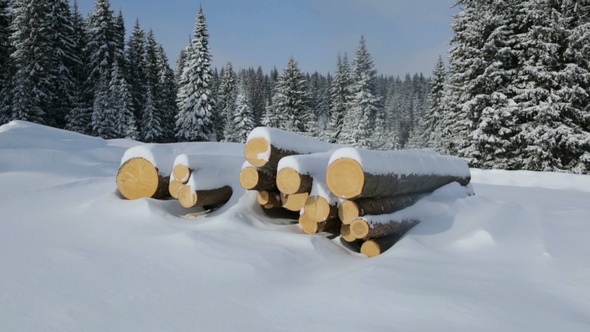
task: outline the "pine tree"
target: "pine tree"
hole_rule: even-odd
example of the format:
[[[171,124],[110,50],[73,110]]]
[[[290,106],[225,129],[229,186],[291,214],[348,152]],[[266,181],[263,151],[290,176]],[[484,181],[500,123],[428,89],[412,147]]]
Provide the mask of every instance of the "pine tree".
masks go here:
[[[210,98],[211,92],[209,84],[211,79],[210,54],[208,44],[208,35],[205,17],[200,6],[197,16],[193,39],[191,45],[188,50],[180,83],[177,101],[178,103],[179,113],[176,119],[176,135],[179,140],[192,141],[213,141],[217,139],[214,130],[214,125],[211,120],[215,105],[213,100]]]
[[[113,104],[110,96],[109,81],[106,80],[111,75],[103,72],[101,77],[98,82],[98,86],[94,89],[95,93],[93,104],[91,123],[92,123],[92,130],[95,135],[107,139],[115,138],[119,137],[119,133],[117,132],[116,123],[119,118],[119,116]]]
[[[127,76],[131,89],[130,91],[132,96],[132,107],[135,115],[138,120],[141,120],[141,111],[145,102],[145,60],[146,37],[145,32],[140,25],[139,20],[137,20],[134,27],[128,42],[127,52],[128,70]]]
[[[235,74],[231,63],[229,63],[223,68],[221,76],[218,99],[217,98],[218,104],[217,104],[219,112],[223,121],[219,121],[218,125],[223,126],[223,140],[228,141],[229,138],[234,130],[232,126],[233,109],[235,105]]]
[[[159,90],[158,92],[159,76],[159,72],[157,54],[157,45],[153,31],[151,29],[147,35],[144,53],[144,71],[143,96],[145,104],[140,108],[140,125],[141,129],[140,134],[141,140],[145,142],[157,142],[161,140],[163,135],[162,126],[162,111],[159,106],[161,106],[158,100]]]
[[[162,141],[165,142],[171,142],[175,141],[174,128],[175,130],[175,117],[178,111],[176,100],[177,91],[174,72],[169,65],[168,60],[162,45],[159,45],[156,53],[158,72],[158,80],[157,89],[159,98],[158,99],[158,107],[161,113]]]
[[[350,115],[345,120],[345,124],[341,136],[344,143],[350,144],[358,147],[367,148],[371,147],[370,137],[373,129],[373,125],[378,103],[380,99],[374,92],[376,75],[371,57],[366,47],[366,42],[362,36],[354,60],[354,74],[353,78],[354,82],[352,88],[353,94],[353,98],[351,102],[351,111],[346,115]]]
[[[117,31],[117,26],[111,9],[109,0],[96,0],[94,12],[89,15],[87,26],[88,73],[87,86],[91,95],[99,95],[93,92],[95,87],[103,86],[107,86],[110,79],[110,74],[117,50],[120,46],[120,31]],[[106,82],[98,82],[104,78]]]
[[[114,128],[111,135],[114,137],[121,137],[136,139],[138,135],[135,119],[132,108],[132,99],[129,86],[117,61],[116,60],[112,67],[111,79],[109,84],[108,95],[109,100],[108,104],[112,109],[114,118],[112,121]],[[104,133],[107,132],[108,128],[102,129]],[[107,120],[111,123],[111,118]]]
[[[346,53],[342,57],[338,54],[336,69],[333,79],[330,86],[330,118],[329,129],[330,137],[328,141],[332,143],[336,143],[340,142],[340,137],[344,122],[345,115],[348,110],[352,98],[351,89],[351,74],[347,56]]]
[[[238,142],[245,143],[250,132],[255,126],[254,116],[251,103],[250,103],[247,92],[247,88],[244,81],[240,81],[234,107],[232,108],[235,110],[231,118],[231,125],[232,131],[228,132],[228,136],[226,137],[226,141],[233,142]]]
[[[279,122],[279,128],[288,131],[300,133],[306,132],[305,123],[309,119],[308,100],[308,94],[307,81],[304,74],[299,70],[298,65],[294,58],[290,58],[287,66],[283,72],[278,78],[274,93],[271,100],[271,107],[278,116]]]
[[[428,97],[428,110],[423,123],[424,131],[423,138],[427,147],[430,147],[440,151],[442,150],[443,135],[443,128],[441,128],[441,119],[443,115],[443,104],[444,90],[446,82],[446,70],[444,62],[441,56],[439,56],[434,69],[431,80],[430,91]]]
[[[11,106],[11,78],[13,74],[13,69],[12,62],[10,58],[11,50],[11,46],[9,40],[11,33],[10,34],[11,14],[11,0],[0,0],[0,125],[1,125],[11,120],[12,115]]]

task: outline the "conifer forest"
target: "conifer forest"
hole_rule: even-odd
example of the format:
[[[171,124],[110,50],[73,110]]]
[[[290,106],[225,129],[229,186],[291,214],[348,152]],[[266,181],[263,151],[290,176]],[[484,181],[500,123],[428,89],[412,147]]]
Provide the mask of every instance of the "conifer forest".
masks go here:
[[[257,126],[275,127],[332,142],[379,150],[429,148],[466,159],[472,168],[549,171],[589,174],[590,167],[590,0],[458,0],[448,54],[439,56],[430,74],[409,73],[402,77],[380,74],[375,70],[369,46],[362,36],[354,54],[334,54],[334,68],[326,68],[324,73],[301,71],[295,58],[285,59],[285,67],[265,72],[260,68],[234,68],[230,62],[220,68],[213,68],[206,17],[203,8],[199,8],[190,41],[184,50],[170,59],[156,39],[157,31],[145,31],[137,20],[127,32],[123,13],[113,11],[108,0],[96,0],[93,11],[85,17],[80,13],[76,2],[65,0],[0,0],[0,125],[13,120],[24,120],[104,138],[128,138],[151,143],[202,141],[244,142],[249,132]]]

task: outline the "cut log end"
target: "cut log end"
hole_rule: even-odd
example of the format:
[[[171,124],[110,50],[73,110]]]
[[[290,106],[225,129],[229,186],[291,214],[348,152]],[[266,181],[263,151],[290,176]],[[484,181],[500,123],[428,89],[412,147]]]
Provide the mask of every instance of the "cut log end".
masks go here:
[[[365,220],[361,219],[355,219],[350,225],[350,229],[351,235],[352,235],[357,239],[361,239],[366,238],[369,234],[370,230],[370,226],[369,225]]]
[[[181,205],[186,208],[191,208],[195,206],[197,202],[197,195],[196,193],[190,186],[186,185],[182,185],[178,192],[178,198]]]
[[[307,193],[297,193],[299,194],[285,195],[281,197],[283,201],[283,207],[288,210],[293,211],[299,211],[304,207],[305,203],[309,196],[309,194]]]
[[[279,194],[274,192],[268,191],[259,191],[257,197],[257,202],[262,206],[267,209],[277,208],[282,206],[282,203],[280,199]]]
[[[241,184],[243,188],[247,190],[251,190],[253,189],[258,185],[259,181],[258,171],[253,167],[246,167],[241,170],[239,179]]]
[[[355,236],[353,235],[352,234],[350,230],[350,225],[342,224],[340,229],[341,237],[344,241],[349,242],[353,242],[357,240]]]
[[[303,232],[307,234],[315,234],[319,232],[319,224],[314,221],[309,219],[305,214],[301,214],[299,218],[299,224]]]
[[[156,196],[158,193],[162,178],[159,176],[157,168],[144,158],[132,158],[124,163],[119,169],[116,179],[118,189],[125,198],[132,200],[142,198],[148,198]]]
[[[360,216],[361,214],[358,204],[352,201],[347,200],[342,202],[338,208],[338,213],[339,217],[343,224],[350,225],[354,219]]]
[[[310,219],[316,222],[320,222],[325,221],[336,216],[336,210],[335,206],[331,205],[326,198],[319,196],[310,196],[306,201],[304,205],[304,214]]]
[[[270,155],[271,149],[271,145],[266,139],[262,138],[253,138],[246,143],[244,152],[245,158],[250,164],[256,167],[261,167],[265,166],[268,162]]]
[[[191,170],[188,166],[179,164],[179,165],[174,166],[172,174],[174,180],[178,181],[184,184],[189,180],[192,171]]]
[[[183,185],[179,191],[178,198],[182,206],[186,208],[199,207],[214,206],[226,203],[231,198],[233,191],[231,187],[227,186],[223,186],[223,187],[205,190],[198,190],[196,191],[188,185]]]
[[[170,181],[168,188],[170,194],[173,198],[178,199],[178,193],[180,189],[180,188],[185,184],[181,182],[176,180],[171,180],[173,181]]]
[[[365,181],[365,174],[363,168],[356,160],[348,158],[341,158],[331,163],[326,172],[326,183],[331,192],[338,197],[346,199],[352,199],[358,197],[362,192]]]
[[[312,180],[310,176],[306,174],[301,174],[294,169],[289,167],[287,167],[280,170],[277,174],[276,180],[278,189],[282,192],[286,194],[294,194],[304,192],[308,192],[311,190]]]
[[[369,257],[374,257],[380,255],[383,251],[379,243],[373,240],[368,240],[363,243],[360,250],[361,253],[364,254]]]

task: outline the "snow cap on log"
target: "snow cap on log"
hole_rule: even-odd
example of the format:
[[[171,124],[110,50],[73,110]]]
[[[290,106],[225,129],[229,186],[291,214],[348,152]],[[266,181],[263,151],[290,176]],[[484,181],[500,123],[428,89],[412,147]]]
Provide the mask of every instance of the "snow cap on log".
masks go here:
[[[463,159],[456,157],[436,154],[422,150],[386,151],[374,151],[348,147],[339,149],[332,154],[326,174],[326,183],[333,194],[341,198],[350,199],[365,197],[389,196],[434,190],[448,183],[456,181],[463,185],[469,184],[470,174],[467,164]]]

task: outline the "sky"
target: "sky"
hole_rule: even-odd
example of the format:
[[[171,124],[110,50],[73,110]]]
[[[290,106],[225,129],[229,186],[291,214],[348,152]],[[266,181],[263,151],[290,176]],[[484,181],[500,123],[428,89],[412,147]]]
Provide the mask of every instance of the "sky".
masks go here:
[[[315,72],[326,73],[334,71],[338,54],[347,53],[351,60],[358,47],[361,36],[365,37],[367,46],[379,74],[401,76],[420,72],[427,76],[431,74],[438,56],[446,57],[452,32],[451,27],[452,16],[458,11],[452,7],[456,0],[203,0],[199,1],[177,0],[111,0],[111,10],[123,12],[127,33],[131,32],[137,19],[144,30],[153,30],[157,41],[162,44],[173,67],[181,50],[187,46],[194,29],[196,14],[201,3],[207,22],[213,67],[222,68],[228,61],[236,68],[261,67],[266,73],[275,67],[281,71],[285,68],[290,57],[294,58],[303,72]],[[77,0],[81,13],[86,15],[93,10],[95,0]]]

